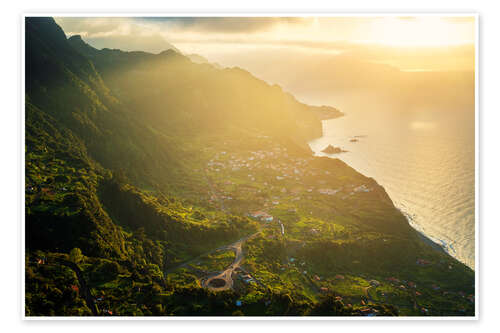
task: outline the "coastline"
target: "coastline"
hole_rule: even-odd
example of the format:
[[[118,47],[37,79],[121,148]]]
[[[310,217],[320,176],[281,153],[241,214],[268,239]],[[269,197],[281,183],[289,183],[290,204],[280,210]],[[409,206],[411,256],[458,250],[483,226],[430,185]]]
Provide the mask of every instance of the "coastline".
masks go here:
[[[445,253],[467,267],[474,271],[475,269],[473,263],[470,263],[457,257],[457,253],[455,249],[453,240],[449,239],[448,240],[435,238],[431,235],[426,234],[422,227],[414,221],[410,214],[404,211],[400,206],[396,204],[391,197],[394,207],[402,213],[410,226],[417,234],[422,241],[433,248],[433,249],[442,253]],[[313,150],[310,144],[313,140],[308,142],[308,143],[311,150],[315,156],[324,156],[333,159],[339,159],[338,154],[330,154],[322,152],[319,150]],[[321,120],[323,136],[325,128],[325,121],[345,116],[345,112],[341,114],[343,115]],[[352,168],[362,175],[365,175],[353,167],[349,163],[345,162],[348,166]],[[328,144],[338,144],[335,142],[331,142]],[[386,189],[383,185],[379,184],[382,188]],[[388,194],[386,190],[387,196]]]
[[[443,247],[434,241],[423,233],[416,229],[412,226],[412,228],[416,231],[419,236],[425,243],[433,248],[438,251],[445,253],[447,253]],[[410,225],[411,227],[411,224]]]

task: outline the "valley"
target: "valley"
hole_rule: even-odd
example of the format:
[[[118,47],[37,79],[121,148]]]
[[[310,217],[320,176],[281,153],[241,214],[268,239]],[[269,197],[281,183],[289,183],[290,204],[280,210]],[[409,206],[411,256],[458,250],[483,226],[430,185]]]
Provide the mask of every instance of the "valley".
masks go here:
[[[239,68],[218,68],[206,63],[198,64],[172,49],[158,54],[93,48],[80,38],[68,38],[52,18],[27,18],[26,31],[25,246],[25,312],[27,316],[346,316],[474,316],[474,271],[424,239],[411,226],[376,180],[364,176],[337,158],[315,157],[306,142],[321,135],[321,120],[343,116],[339,109],[304,105],[276,85],[270,85]],[[73,270],[60,262],[69,262],[80,270]]]

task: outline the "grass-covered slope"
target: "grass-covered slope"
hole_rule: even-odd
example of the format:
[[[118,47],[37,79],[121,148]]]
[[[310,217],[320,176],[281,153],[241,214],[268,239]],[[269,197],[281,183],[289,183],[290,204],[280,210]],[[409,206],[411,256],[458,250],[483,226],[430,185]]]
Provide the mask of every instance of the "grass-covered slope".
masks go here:
[[[77,37],[67,38],[52,18],[26,18],[26,190],[26,315],[47,315],[470,315],[474,313],[474,271],[426,243],[409,225],[377,182],[360,174],[339,160],[312,157],[305,140],[321,134],[320,119],[341,114],[333,108],[305,106],[276,86],[270,86],[240,69],[220,69],[207,64],[195,64],[179,53],[171,50],[158,54],[92,48]],[[233,289],[217,292],[201,287],[204,279],[228,267],[235,259],[233,243],[242,240],[241,270],[232,274]],[[250,217],[260,210],[274,217],[269,223]]]

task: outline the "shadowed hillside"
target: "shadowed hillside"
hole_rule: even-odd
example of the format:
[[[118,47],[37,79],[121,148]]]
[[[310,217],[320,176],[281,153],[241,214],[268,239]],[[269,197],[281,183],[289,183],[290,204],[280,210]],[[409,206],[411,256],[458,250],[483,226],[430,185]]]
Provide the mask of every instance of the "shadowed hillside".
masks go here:
[[[52,18],[26,18],[26,138],[25,142],[26,280],[26,314],[30,316],[53,315],[378,315],[469,315],[474,313],[473,294],[474,272],[421,238],[396,208],[382,187],[339,160],[313,157],[306,141],[321,135],[321,119],[342,115],[331,107],[312,107],[301,103],[277,86],[271,86],[239,68],[219,69],[207,63],[197,64],[172,49],[158,54],[93,48],[76,36],[68,39]],[[218,290],[202,285],[235,258],[229,252],[238,252],[242,267],[238,270],[230,264],[227,278],[232,287]]]

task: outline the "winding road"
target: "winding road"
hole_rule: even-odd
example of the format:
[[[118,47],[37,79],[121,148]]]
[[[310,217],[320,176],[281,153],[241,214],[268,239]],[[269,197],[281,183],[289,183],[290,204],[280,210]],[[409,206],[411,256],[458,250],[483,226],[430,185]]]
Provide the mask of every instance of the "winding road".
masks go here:
[[[244,257],[242,246],[244,242],[256,236],[260,231],[260,230],[253,234],[243,238],[225,248],[235,251],[235,258],[232,264],[227,268],[223,271],[207,277],[202,280],[201,283],[203,287],[216,291],[228,290],[233,288],[233,283],[232,274],[240,265]]]

